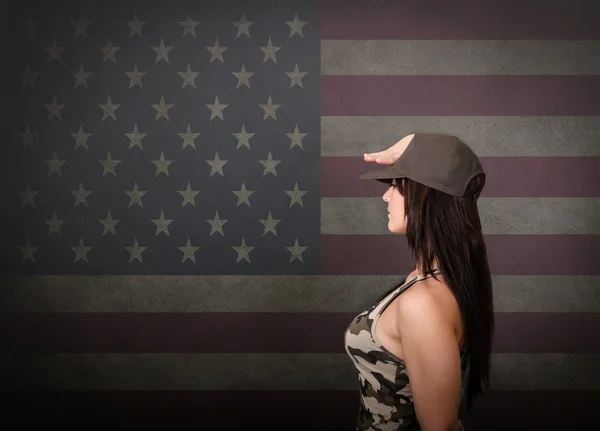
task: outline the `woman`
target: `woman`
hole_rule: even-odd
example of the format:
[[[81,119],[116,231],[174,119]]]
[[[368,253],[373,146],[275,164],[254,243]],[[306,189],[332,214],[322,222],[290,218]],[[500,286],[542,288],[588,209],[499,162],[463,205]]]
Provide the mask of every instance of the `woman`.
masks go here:
[[[345,333],[346,350],[358,371],[361,399],[357,430],[406,430],[447,431],[464,429],[458,415],[464,400],[468,409],[476,396],[489,386],[490,355],[494,323],[491,277],[477,206],[477,200],[485,183],[485,173],[475,153],[457,137],[440,134],[417,133],[406,136],[387,150],[379,153],[365,154],[365,160],[387,166],[360,176],[365,179],[375,179],[391,185],[382,197],[388,209],[388,229],[395,234],[404,234],[416,262],[414,270],[397,286],[383,296],[381,300],[357,316],[350,324]]]

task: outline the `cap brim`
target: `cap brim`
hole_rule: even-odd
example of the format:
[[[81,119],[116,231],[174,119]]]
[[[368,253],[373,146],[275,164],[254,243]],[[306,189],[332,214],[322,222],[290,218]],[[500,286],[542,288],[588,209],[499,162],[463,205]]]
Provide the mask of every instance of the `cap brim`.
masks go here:
[[[378,180],[384,182],[388,182],[396,178],[401,178],[404,176],[396,170],[393,166],[387,166],[380,169],[364,173],[360,175],[360,179],[374,180]]]

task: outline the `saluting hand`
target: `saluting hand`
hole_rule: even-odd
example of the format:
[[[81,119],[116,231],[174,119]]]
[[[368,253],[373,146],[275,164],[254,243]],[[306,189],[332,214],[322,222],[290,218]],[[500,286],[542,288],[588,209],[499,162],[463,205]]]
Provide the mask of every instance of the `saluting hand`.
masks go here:
[[[414,134],[411,134],[404,137],[396,143],[391,146],[385,150],[379,152],[369,153],[364,153],[364,161],[369,162],[385,165],[393,165],[398,159],[406,149],[408,145],[414,136]]]

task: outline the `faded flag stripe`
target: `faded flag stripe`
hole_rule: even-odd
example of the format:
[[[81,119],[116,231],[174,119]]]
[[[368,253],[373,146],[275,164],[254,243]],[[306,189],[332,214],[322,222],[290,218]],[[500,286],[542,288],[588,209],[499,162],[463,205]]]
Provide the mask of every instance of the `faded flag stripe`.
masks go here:
[[[306,353],[301,355],[288,354],[120,354],[61,354],[17,356],[1,356],[5,369],[10,371],[0,384],[3,390],[208,390],[221,390],[231,388],[239,390],[351,390],[356,388],[356,370],[345,353],[333,354]],[[593,366],[600,361],[600,354],[536,354],[492,354],[491,365],[491,384],[497,390],[600,390],[600,368]]]
[[[487,174],[487,181],[481,197],[600,197],[600,182],[597,178],[600,167],[600,157],[481,157],[482,164]],[[379,197],[386,191],[386,185],[373,180],[367,181],[359,178],[362,173],[375,169],[375,165],[365,162],[362,157],[321,157],[322,197]]]
[[[600,275],[600,257],[597,252],[600,247],[600,235],[485,235],[491,273],[497,275]],[[393,235],[322,235],[322,273],[330,275],[340,274],[373,275],[407,273],[414,269],[414,260],[406,243]]]
[[[320,39],[414,39],[418,40],[459,39],[564,39],[573,40],[600,39],[600,30],[596,18],[600,13],[600,5],[592,0],[559,1],[545,2],[542,7],[539,2],[532,0],[502,2],[469,0],[460,2],[448,2],[441,0],[423,2],[419,0],[397,1],[339,0],[325,0],[321,3],[320,18]]]
[[[369,307],[379,297],[404,277],[399,275],[346,276],[342,275],[324,276],[144,276],[32,276],[10,277],[2,279],[2,299],[0,306],[1,312],[53,312],[57,313],[134,312],[165,312],[169,313],[202,312],[330,312],[357,313]],[[600,312],[600,276],[532,275],[528,276],[492,275],[495,310],[499,312]]]
[[[600,41],[574,41],[554,40],[550,41],[516,40],[323,40],[321,44],[321,75],[600,75]]]
[[[269,427],[283,429],[322,429],[351,430],[355,429],[359,393],[356,389],[346,391],[323,390],[285,391],[278,390],[156,391],[21,391],[7,394],[1,398],[6,411],[5,418],[12,418],[22,425],[34,420],[47,423],[51,421],[72,421],[74,417],[85,417],[88,422],[99,423],[131,423],[137,426],[147,424],[155,428],[159,422],[170,426],[213,423],[222,428],[230,427],[265,426],[265,405],[269,411]],[[520,424],[531,429],[555,429],[559,426],[569,429],[594,429],[580,426],[600,425],[600,416],[588,414],[600,405],[600,391],[553,391],[532,390],[528,391],[493,391],[477,402],[477,408],[465,421],[466,429],[514,429],[516,417]],[[31,406],[35,406],[35,415],[31,414]]]
[[[424,76],[389,75],[383,76],[354,75],[350,76],[321,76],[321,116],[405,115],[466,116],[472,115],[495,116],[516,116],[533,115],[556,116],[587,116],[600,115],[600,79],[596,76]]]
[[[343,332],[356,313],[287,313],[283,312],[221,313],[12,313],[3,315],[0,319],[4,353],[259,353],[344,353]],[[600,353],[600,313],[508,313],[496,312],[497,325],[493,347],[494,353]]]
[[[361,157],[366,152],[381,151],[408,134],[422,131],[453,134],[462,137],[480,157],[558,157],[562,156],[579,157],[600,156],[600,116],[523,116],[519,117],[507,116],[449,116],[325,116],[321,118],[321,155],[326,157],[331,156],[346,156]]]
[[[508,235],[551,234],[600,234],[600,198],[482,198],[477,202],[484,234]],[[321,233],[326,234],[392,234],[388,228],[388,205],[379,197],[363,198],[321,198]]]

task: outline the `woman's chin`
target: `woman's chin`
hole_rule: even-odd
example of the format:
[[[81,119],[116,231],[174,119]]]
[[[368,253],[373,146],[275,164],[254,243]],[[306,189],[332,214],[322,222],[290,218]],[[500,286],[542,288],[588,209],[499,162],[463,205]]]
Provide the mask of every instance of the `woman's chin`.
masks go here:
[[[405,228],[404,230],[403,226],[399,226],[396,224],[391,220],[388,223],[388,230],[393,233],[398,234],[404,234],[405,232]]]

